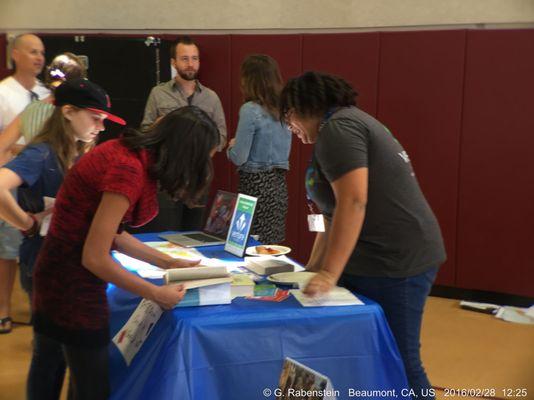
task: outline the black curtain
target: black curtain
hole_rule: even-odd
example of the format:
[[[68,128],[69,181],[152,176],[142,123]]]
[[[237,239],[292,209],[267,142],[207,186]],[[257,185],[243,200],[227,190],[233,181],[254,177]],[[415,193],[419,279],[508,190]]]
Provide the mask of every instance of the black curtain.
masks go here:
[[[159,43],[148,41],[146,37],[114,37],[59,35],[40,35],[46,47],[46,56],[47,64],[58,54],[68,51],[78,55],[86,56],[88,60],[88,78],[105,89],[111,99],[113,113],[119,115],[127,121],[129,127],[138,128],[141,122],[147,98],[151,90],[157,83],[157,68],[159,64],[159,82],[164,82],[170,79],[169,48],[171,43],[163,41]],[[118,136],[123,128],[111,122],[106,122],[106,131],[99,136],[99,143]],[[157,62],[157,52],[159,48],[160,62]]]

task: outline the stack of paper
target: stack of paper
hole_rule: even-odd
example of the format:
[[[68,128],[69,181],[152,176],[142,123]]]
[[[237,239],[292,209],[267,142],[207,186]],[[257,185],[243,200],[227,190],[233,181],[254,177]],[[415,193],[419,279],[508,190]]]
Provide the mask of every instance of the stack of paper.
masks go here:
[[[259,275],[264,275],[268,276],[273,274],[285,272],[294,272],[294,265],[283,260],[279,259],[275,257],[247,257],[245,267],[251,271]]]
[[[346,288],[339,287],[335,287],[326,294],[316,297],[311,297],[304,294],[300,289],[290,290],[290,293],[300,302],[303,307],[331,306],[363,305],[364,303]]]

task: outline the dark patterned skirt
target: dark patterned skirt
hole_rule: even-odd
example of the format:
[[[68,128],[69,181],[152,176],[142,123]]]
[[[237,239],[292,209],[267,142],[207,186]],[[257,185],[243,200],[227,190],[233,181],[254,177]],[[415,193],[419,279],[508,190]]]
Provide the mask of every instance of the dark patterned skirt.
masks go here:
[[[273,170],[254,173],[239,171],[239,182],[238,189],[239,193],[250,195],[258,198],[251,234],[259,236],[259,240],[265,244],[277,244],[285,241],[285,229],[288,199],[286,176],[287,171],[282,169],[273,169]]]

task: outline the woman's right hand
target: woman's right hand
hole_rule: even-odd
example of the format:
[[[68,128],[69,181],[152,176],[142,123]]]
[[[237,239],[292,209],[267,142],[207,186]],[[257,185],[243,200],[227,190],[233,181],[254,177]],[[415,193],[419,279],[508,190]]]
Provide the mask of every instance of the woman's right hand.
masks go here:
[[[185,294],[186,290],[183,285],[169,285],[157,286],[152,300],[158,304],[161,308],[165,310],[169,310],[173,308],[181,301]]]
[[[306,271],[314,272],[318,272],[320,269],[320,265],[315,264],[309,261],[306,265],[305,267]]]

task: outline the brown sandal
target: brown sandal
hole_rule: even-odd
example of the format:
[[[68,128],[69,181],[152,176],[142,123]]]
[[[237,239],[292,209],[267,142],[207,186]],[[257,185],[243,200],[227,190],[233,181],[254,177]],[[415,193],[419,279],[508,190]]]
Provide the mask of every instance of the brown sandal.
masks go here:
[[[12,330],[12,318],[8,316],[9,317],[1,318],[0,321],[0,326],[2,326],[2,328],[0,328],[0,334],[6,334],[11,332]],[[9,324],[9,328],[6,328],[5,325],[6,325]]]

